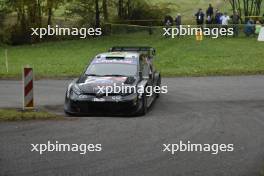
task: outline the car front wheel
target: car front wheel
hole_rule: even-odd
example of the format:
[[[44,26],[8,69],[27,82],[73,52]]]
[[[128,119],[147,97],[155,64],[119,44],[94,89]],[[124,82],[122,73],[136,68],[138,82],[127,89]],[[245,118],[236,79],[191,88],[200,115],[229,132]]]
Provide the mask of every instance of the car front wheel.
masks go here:
[[[141,107],[138,114],[141,116],[144,116],[147,112],[148,109],[147,104],[147,99],[146,94],[143,94],[141,100]]]

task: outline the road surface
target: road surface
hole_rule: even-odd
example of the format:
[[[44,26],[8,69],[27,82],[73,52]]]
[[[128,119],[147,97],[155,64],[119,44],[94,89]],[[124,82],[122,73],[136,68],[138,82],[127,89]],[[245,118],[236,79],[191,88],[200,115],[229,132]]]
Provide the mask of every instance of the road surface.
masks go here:
[[[264,165],[264,76],[242,76],[240,77],[212,77],[190,78],[168,78],[163,80],[163,85],[168,85],[169,94],[164,94],[155,103],[146,116],[131,118],[109,117],[86,117],[68,118],[66,120],[52,121],[0,122],[0,176],[7,176],[17,175],[22,176],[36,175],[63,176],[67,175],[72,176],[88,175],[111,176],[163,176],[167,175],[178,176],[257,176]],[[37,106],[63,115],[63,103],[65,90],[69,80],[43,80],[35,82],[35,98]],[[85,155],[81,155],[76,152],[47,152],[42,155],[36,152],[31,152],[31,144],[47,143],[49,141],[72,144],[91,143],[100,143],[103,147],[102,152],[90,152]],[[174,156],[167,152],[162,152],[164,144],[179,143],[180,140],[201,144],[230,144],[234,144],[234,152],[222,152],[217,155],[213,155],[207,152],[177,152]],[[21,107],[21,86],[19,81],[0,81],[0,107]]]

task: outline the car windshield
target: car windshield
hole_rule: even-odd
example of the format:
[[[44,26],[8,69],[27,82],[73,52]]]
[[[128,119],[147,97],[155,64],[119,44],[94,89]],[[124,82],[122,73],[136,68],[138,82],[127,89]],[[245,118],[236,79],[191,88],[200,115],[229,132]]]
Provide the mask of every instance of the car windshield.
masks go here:
[[[135,76],[137,73],[137,65],[133,64],[124,64],[114,63],[110,63],[104,64],[106,63],[102,63],[98,64],[91,64],[87,69],[85,73],[86,75],[103,76],[112,76],[110,75],[117,76]]]

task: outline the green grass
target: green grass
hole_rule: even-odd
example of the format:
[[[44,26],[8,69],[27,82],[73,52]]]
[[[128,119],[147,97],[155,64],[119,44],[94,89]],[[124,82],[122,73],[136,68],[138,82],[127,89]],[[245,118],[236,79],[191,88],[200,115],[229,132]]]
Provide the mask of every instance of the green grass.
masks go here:
[[[40,120],[55,119],[59,119],[62,118],[56,115],[41,111],[22,111],[14,109],[0,109],[0,122],[3,121],[13,121],[30,120]]]
[[[163,76],[196,76],[219,75],[264,74],[264,43],[258,42],[256,38],[249,38],[243,37],[234,39],[232,38],[225,38],[213,39],[207,38],[201,42],[197,42],[194,37],[175,39],[167,39],[158,35],[150,36],[141,32],[140,34],[118,35],[104,37],[93,39],[55,42],[50,42],[39,44],[18,46],[14,47],[8,46],[9,73],[6,72],[4,54],[5,47],[0,47],[0,78],[20,78],[23,64],[33,66],[35,70],[35,74],[38,78],[73,77],[80,75],[89,62],[96,54],[107,51],[107,49],[115,45],[146,45],[155,47],[157,50],[157,56],[155,62],[157,68],[162,72]]]
[[[172,9],[171,14],[171,15],[175,17],[177,13],[181,13],[182,15],[182,22],[185,24],[195,24],[195,19],[193,15],[196,13],[199,8],[202,8],[205,13],[207,9],[210,3],[211,3],[214,8],[215,9],[213,10],[218,9],[222,12],[227,12],[230,16],[232,13],[232,9],[230,4],[229,1],[219,0],[148,0],[148,2],[154,4],[158,5],[167,4]],[[262,15],[264,7],[264,3],[262,3],[262,10],[261,15]],[[243,4],[241,0],[241,4],[243,8]]]
[[[194,19],[193,15],[197,12],[198,8],[202,8],[204,12],[205,12],[208,7],[209,3],[211,3],[215,9],[217,8],[221,10],[223,12],[231,12],[231,7],[228,1],[224,2],[223,0],[176,0],[178,1],[172,0],[148,0],[149,2],[150,3],[158,5],[161,4],[167,4],[171,6],[172,11],[171,15],[175,15],[174,16],[178,13],[181,13],[185,22],[185,20],[189,21],[190,19]]]

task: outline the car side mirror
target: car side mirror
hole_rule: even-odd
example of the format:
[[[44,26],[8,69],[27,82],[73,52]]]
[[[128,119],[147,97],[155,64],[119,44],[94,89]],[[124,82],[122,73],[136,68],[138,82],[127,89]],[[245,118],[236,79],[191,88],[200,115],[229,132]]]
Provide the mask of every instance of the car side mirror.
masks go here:
[[[139,71],[139,76],[141,80],[143,77],[142,71]]]
[[[156,54],[156,49],[153,49],[152,53],[154,57]]]
[[[152,73],[149,73],[149,79],[153,79],[153,77]]]

